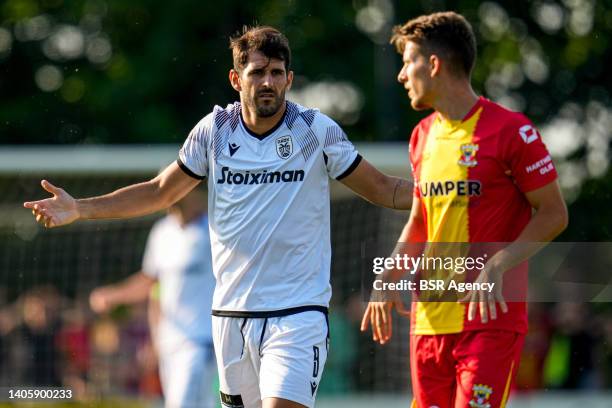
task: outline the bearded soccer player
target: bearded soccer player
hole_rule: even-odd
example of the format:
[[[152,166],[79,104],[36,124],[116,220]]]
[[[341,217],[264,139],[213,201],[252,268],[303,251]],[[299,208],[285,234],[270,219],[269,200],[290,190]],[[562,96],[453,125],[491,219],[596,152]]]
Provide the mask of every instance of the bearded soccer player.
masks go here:
[[[444,12],[419,17],[395,28],[391,41],[402,56],[403,64],[397,80],[406,88],[413,110],[435,110],[414,128],[410,141],[410,157],[415,185],[411,214],[399,240],[403,242],[504,242],[510,244],[490,258],[476,280],[480,283],[496,283],[496,290],[491,294],[484,291],[471,292],[464,302],[413,302],[411,313],[411,371],[414,399],[413,406],[421,408],[504,407],[516,371],[527,326],[526,302],[505,302],[502,286],[527,273],[526,259],[544,243],[553,239],[567,226],[567,211],[558,185],[556,172],[550,156],[536,129],[526,117],[476,95],[470,84],[470,76],[475,61],[476,45],[472,28],[465,18],[453,12]],[[391,337],[391,312],[396,302],[369,302],[362,324],[362,331],[372,324],[373,339],[384,345]],[[399,271],[389,271],[385,279],[398,280]]]
[[[285,93],[292,84],[291,52],[285,35],[270,27],[255,27],[230,40],[234,66],[229,73],[229,81],[240,96],[240,101],[223,108],[217,106],[193,128],[180,152],[178,160],[152,180],[123,188],[104,196],[75,200],[69,194],[44,180],[41,185],[54,197],[23,204],[34,211],[37,220],[48,227],[60,226],[80,219],[133,217],[155,212],[171,205],[206,178],[209,194],[209,223],[216,289],[213,298],[213,337],[219,372],[221,401],[225,407],[256,407],[275,408],[312,407],[327,355],[327,309],[331,295],[329,278],[331,254],[330,243],[329,178],[337,179],[368,201],[391,208],[409,209],[412,199],[412,182],[383,175],[360,156],[339,126],[323,113],[285,100]]]

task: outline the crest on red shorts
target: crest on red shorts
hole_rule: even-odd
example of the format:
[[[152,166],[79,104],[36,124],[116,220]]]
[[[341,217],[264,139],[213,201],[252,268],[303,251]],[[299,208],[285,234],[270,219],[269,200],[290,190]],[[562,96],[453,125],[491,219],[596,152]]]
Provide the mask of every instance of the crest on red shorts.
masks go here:
[[[482,384],[475,384],[472,388],[473,394],[473,398],[469,401],[469,406],[475,408],[489,408],[492,406],[489,402],[489,397],[493,392],[492,388],[486,385]]]

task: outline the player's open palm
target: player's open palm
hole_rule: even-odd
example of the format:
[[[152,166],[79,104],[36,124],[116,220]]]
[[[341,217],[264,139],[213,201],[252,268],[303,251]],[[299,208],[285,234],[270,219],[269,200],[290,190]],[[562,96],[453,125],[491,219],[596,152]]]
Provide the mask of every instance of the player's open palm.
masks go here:
[[[491,267],[491,263],[487,263],[477,278],[474,282],[480,287],[484,284],[492,284],[492,290],[488,292],[485,290],[472,290],[466,296],[459,300],[461,302],[469,302],[467,316],[469,322],[475,319],[477,310],[479,311],[482,323],[486,323],[490,320],[497,320],[497,304],[502,313],[507,313],[508,309],[507,305],[503,296],[503,270]]]
[[[31,209],[37,221],[46,227],[50,228],[68,224],[79,218],[78,206],[75,199],[62,189],[53,185],[46,180],[42,180],[41,184],[44,189],[53,195],[53,197],[37,201],[25,202],[23,207]]]

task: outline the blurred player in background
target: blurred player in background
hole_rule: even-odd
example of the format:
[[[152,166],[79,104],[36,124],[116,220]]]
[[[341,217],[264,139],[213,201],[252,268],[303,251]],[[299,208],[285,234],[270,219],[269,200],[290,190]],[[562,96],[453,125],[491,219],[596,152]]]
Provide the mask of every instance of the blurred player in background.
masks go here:
[[[409,209],[412,201],[412,182],[384,175],[360,156],[341,128],[323,113],[285,100],[285,94],[292,84],[291,53],[287,38],[272,27],[253,27],[232,39],[233,67],[229,73],[230,84],[240,95],[240,101],[223,108],[217,106],[196,125],[189,135],[176,161],[154,179],[98,197],[76,200],[63,190],[43,180],[42,185],[54,197],[25,204],[46,227],[60,226],[80,219],[132,217],[151,213],[170,206],[206,178],[209,194],[209,215],[214,271],[217,283],[213,300],[213,335],[219,372],[221,401],[225,407],[259,407],[272,408],[313,407],[327,354],[327,310],[331,296],[330,275],[331,252],[329,178],[336,179],[372,203],[390,208]]]
[[[475,94],[469,82],[476,55],[475,38],[470,25],[462,16],[450,11],[419,17],[395,28],[391,42],[402,56],[403,66],[397,79],[405,88],[414,110],[434,109],[433,113],[424,119],[415,127],[410,140],[410,157],[415,183],[414,197],[410,217],[400,237],[399,242],[513,242],[489,259],[476,281],[496,283],[494,293],[473,292],[465,299],[470,303],[444,302],[413,302],[411,313],[411,370],[415,405],[420,408],[477,407],[504,407],[516,371],[527,326],[526,302],[505,302],[501,288],[514,280],[526,281],[527,265],[526,261],[534,247],[525,243],[542,243],[554,239],[567,225],[567,212],[557,181],[557,175],[550,156],[536,129],[527,118]],[[390,339],[392,302],[371,302],[363,316],[362,331],[371,323],[374,340],[384,344]],[[399,272],[389,271],[385,279],[398,280]]]
[[[141,270],[118,284],[97,288],[91,293],[90,302],[92,309],[99,313],[107,312],[117,305],[142,302],[148,299],[156,282],[159,283],[159,294],[155,295],[151,305],[154,309],[159,301],[159,321],[155,323],[155,313],[150,320],[152,336],[160,360],[160,372],[166,408],[214,407],[213,385],[215,379],[216,369],[211,331],[211,317],[210,313],[215,282],[212,267],[205,194],[197,188],[169,208],[169,214],[155,223],[148,238]]]

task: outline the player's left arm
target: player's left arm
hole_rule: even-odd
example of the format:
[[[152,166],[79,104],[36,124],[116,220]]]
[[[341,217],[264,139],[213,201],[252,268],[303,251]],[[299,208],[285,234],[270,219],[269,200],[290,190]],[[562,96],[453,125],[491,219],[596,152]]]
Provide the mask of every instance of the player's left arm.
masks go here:
[[[468,320],[475,318],[476,308],[479,308],[482,322],[487,322],[489,317],[496,320],[496,303],[498,303],[502,312],[506,312],[507,308],[502,292],[503,277],[506,272],[535,254],[564,230],[568,222],[568,212],[557,181],[557,175],[552,159],[535,127],[524,116],[518,115],[513,117],[502,131],[499,155],[501,161],[505,164],[515,183],[535,211],[530,220],[513,242],[490,258],[477,280],[482,281],[495,282],[494,293],[486,294],[482,291],[469,294]]]
[[[477,309],[479,310],[482,322],[486,323],[489,319],[495,320],[497,316],[496,304],[499,304],[500,309],[504,314],[508,309],[502,291],[503,276],[506,272],[534,255],[560,234],[568,225],[568,212],[559,187],[558,181],[556,180],[546,185],[524,194],[535,211],[532,217],[515,241],[495,254],[487,263],[483,271],[477,279],[477,282],[495,282],[494,293],[488,294],[483,291],[473,291],[461,300],[469,302],[467,317],[470,321],[475,318]]]
[[[413,189],[413,184],[408,180],[386,175],[373,166],[359,154],[342,129],[331,119],[320,113],[317,117],[318,134],[322,135],[323,155],[327,171],[330,177],[339,181],[356,193],[371,203],[388,208],[407,210],[411,208]]]
[[[517,238],[516,242],[547,242],[551,241],[555,238],[567,227],[569,219],[567,207],[564,200],[557,179],[555,181],[535,190],[525,193],[526,197],[535,211],[530,221]]]
[[[512,268],[530,257],[555,238],[568,226],[568,212],[559,186],[557,173],[550,155],[538,131],[528,119],[520,115],[514,117],[508,124],[502,134],[502,141],[500,151],[500,159],[506,164],[515,183],[535,211],[530,220],[523,229],[513,243],[490,259],[491,266],[503,272]]]
[[[413,183],[409,180],[387,175],[383,173],[364,159],[362,159],[355,169],[347,176],[340,180],[343,184],[368,201],[377,205],[389,208],[404,210],[410,209],[412,205]]]
[[[491,259],[494,263],[495,268],[505,271],[514,267],[530,257],[559,235],[567,227],[569,218],[567,208],[562,196],[558,181],[556,180],[540,188],[524,193],[535,212],[530,220],[523,230],[512,244],[502,250]]]
[[[103,286],[95,289],[90,296],[90,305],[93,311],[97,313],[103,313],[110,310],[117,305],[126,304],[134,304],[142,302],[148,299],[151,288],[158,280],[146,274],[141,271],[134,274],[118,284]]]

